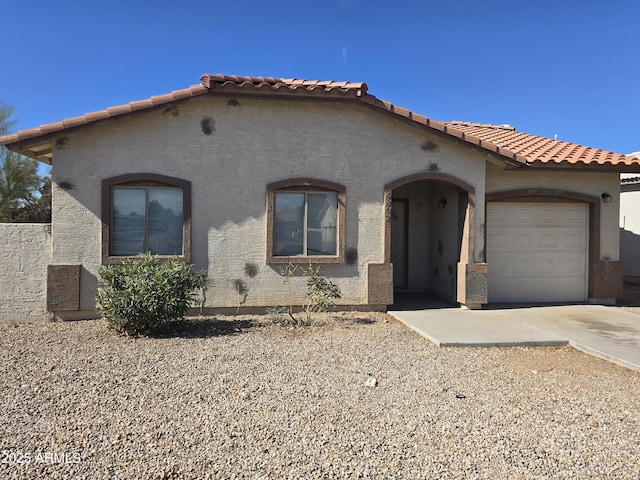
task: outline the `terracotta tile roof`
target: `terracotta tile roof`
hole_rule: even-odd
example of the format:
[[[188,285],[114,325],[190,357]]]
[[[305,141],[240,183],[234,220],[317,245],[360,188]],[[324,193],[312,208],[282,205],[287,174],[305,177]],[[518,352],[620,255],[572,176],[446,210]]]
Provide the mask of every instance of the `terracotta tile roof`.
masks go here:
[[[16,133],[0,137],[0,145],[7,145],[43,136],[52,133],[60,132],[72,128],[78,127],[124,115],[129,114],[172,103],[173,102],[209,93],[207,88],[201,85],[195,85],[185,89],[174,91],[168,94],[150,97],[150,99],[134,101],[127,104],[108,108],[104,110],[88,113],[81,116],[65,119],[59,122],[46,124],[36,128],[21,130]]]
[[[47,162],[52,161],[51,135],[75,128],[162,106],[170,107],[174,102],[214,92],[229,94],[286,96],[293,98],[303,97],[353,100],[375,110],[380,110],[426,127],[497,155],[509,164],[517,166],[530,165],[580,165],[637,166],[640,171],[640,158],[628,156],[518,132],[512,126],[462,122],[458,121],[450,122],[435,121],[404,108],[379,99],[367,93],[368,87],[364,82],[345,82],[310,80],[286,78],[216,75],[206,74],[201,77],[201,84],[169,93],[87,114],[0,137],[0,144],[16,148],[22,153]]]
[[[515,127],[508,125],[497,125],[455,121],[445,123],[451,127],[485,142],[490,142],[500,149],[512,151],[514,158],[523,159],[526,163],[534,166],[544,164],[558,164],[563,163],[589,165],[595,164],[602,165],[638,165],[640,161],[638,157],[620,154],[572,143],[524,133],[516,131]]]
[[[306,96],[316,93],[324,96],[328,94],[358,97],[366,93],[367,85],[362,82],[344,82],[291,79],[264,77],[231,76],[220,74],[214,75],[206,74],[201,77],[201,84],[144,100],[140,100],[75,117],[29,129],[20,131],[16,133],[0,137],[0,145],[8,145],[77,127],[169,104],[181,100],[206,94],[213,90],[235,92],[242,91],[246,93],[254,92],[262,94],[268,89],[281,94],[302,94]]]

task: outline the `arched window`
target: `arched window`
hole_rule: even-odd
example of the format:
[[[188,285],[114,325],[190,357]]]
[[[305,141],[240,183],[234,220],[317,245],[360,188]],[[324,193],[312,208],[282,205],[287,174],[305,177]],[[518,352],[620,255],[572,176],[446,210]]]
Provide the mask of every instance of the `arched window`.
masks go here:
[[[155,174],[130,174],[102,180],[102,225],[103,231],[102,254],[104,264],[116,263],[125,258],[145,253],[166,256],[177,255],[190,262],[191,184],[187,181]]]
[[[267,263],[344,263],[345,239],[344,231],[345,221],[345,186],[327,181],[304,178],[298,178],[273,183],[267,186],[268,220]]]

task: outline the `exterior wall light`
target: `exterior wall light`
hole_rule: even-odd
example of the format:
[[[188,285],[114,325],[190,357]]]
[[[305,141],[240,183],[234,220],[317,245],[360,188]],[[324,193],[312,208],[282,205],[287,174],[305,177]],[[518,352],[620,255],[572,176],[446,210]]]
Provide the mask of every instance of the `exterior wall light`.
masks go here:
[[[438,208],[443,209],[445,208],[447,203],[447,199],[443,197],[439,202],[438,204]]]
[[[602,193],[601,197],[602,197],[603,202],[608,203],[612,202],[612,196],[608,193]]]

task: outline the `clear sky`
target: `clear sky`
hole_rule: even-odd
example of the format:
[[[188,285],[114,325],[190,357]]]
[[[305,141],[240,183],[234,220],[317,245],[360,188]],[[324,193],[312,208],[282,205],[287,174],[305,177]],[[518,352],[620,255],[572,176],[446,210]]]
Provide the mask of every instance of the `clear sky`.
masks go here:
[[[342,0],[273,2],[248,0],[183,1],[147,0],[0,0],[3,44],[0,67],[0,101],[14,106],[19,130],[199,84],[200,74],[211,73],[367,82],[371,94],[436,120],[460,120],[514,125],[517,130],[622,153],[640,151],[640,0],[428,0],[388,1]]]

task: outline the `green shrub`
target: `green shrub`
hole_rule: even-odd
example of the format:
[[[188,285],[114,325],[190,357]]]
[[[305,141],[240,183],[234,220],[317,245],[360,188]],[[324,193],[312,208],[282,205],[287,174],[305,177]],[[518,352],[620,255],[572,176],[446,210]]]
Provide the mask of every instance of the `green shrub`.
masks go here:
[[[334,305],[334,301],[341,298],[342,294],[340,289],[337,285],[327,278],[321,272],[321,267],[310,265],[303,273],[307,278],[307,298],[306,313],[307,321],[310,321],[312,313],[325,312]]]
[[[196,299],[195,290],[203,288],[206,280],[206,274],[203,270],[193,273],[192,267],[175,256],[162,263],[153,255],[144,255],[131,260],[126,259],[120,264],[100,268],[98,286],[95,297],[97,310],[101,313],[110,328],[121,334],[131,335],[141,333],[152,333],[173,321],[182,320]]]

